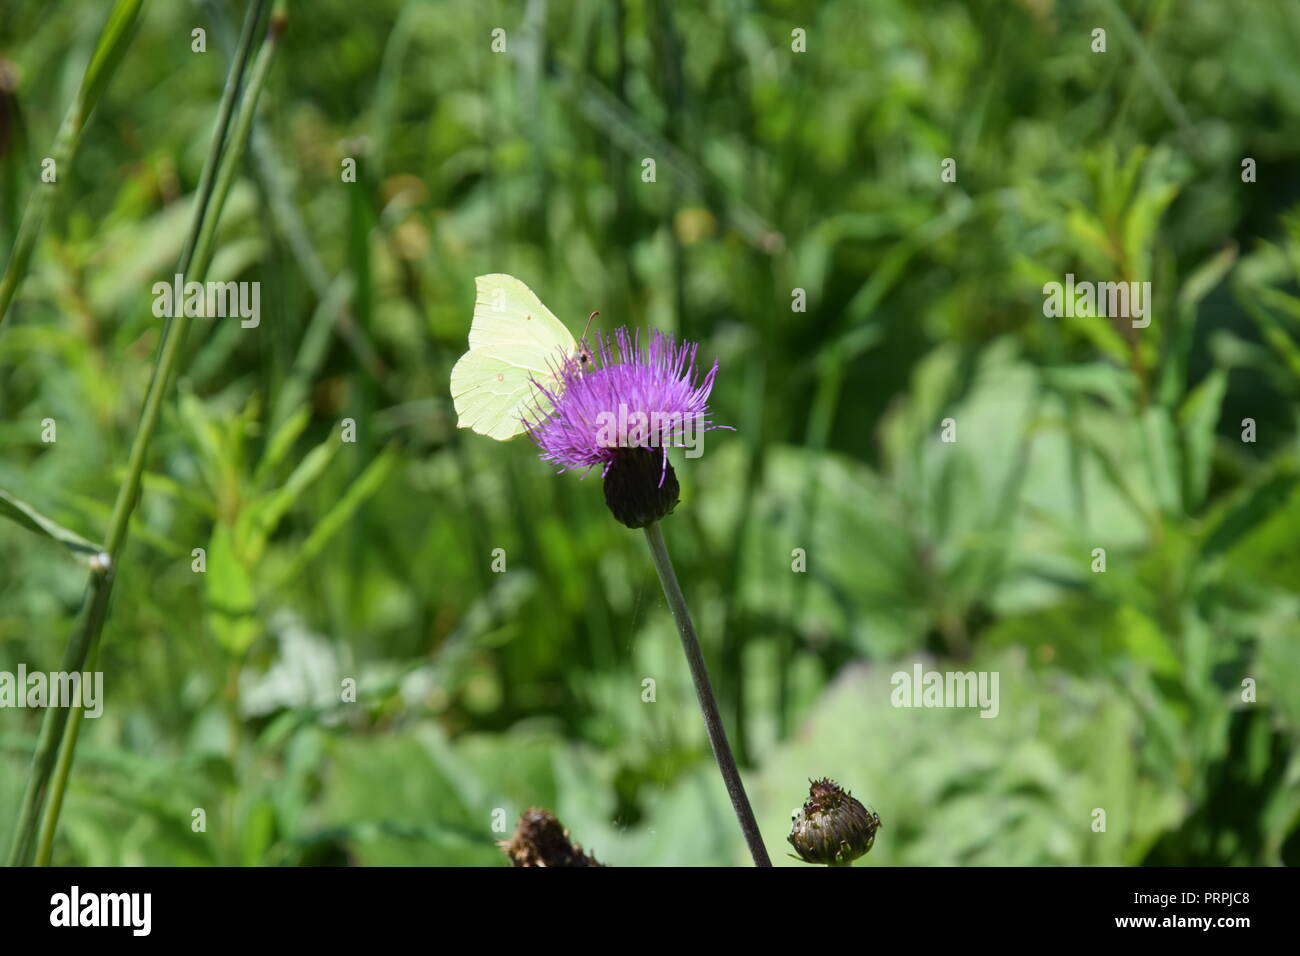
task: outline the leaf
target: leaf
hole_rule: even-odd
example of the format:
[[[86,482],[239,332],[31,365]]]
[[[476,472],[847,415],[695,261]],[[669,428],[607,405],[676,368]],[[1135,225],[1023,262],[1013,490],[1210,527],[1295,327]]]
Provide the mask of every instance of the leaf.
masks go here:
[[[1237,299],[1256,323],[1262,337],[1280,356],[1286,363],[1293,375],[1300,376],[1300,349],[1273,315],[1253,299],[1258,293],[1258,289],[1247,287],[1242,290]]]
[[[1189,510],[1195,509],[1203,502],[1207,489],[1216,428],[1227,387],[1227,372],[1217,368],[1191,393],[1178,413],[1178,418],[1183,449],[1183,483],[1185,504]]]
[[[1168,514],[1179,514],[1183,508],[1180,478],[1182,471],[1176,431],[1169,410],[1161,406],[1152,405],[1145,410],[1140,423],[1144,454],[1147,460],[1152,485],[1161,509]]]
[[[254,593],[251,575],[235,551],[229,526],[219,523],[214,529],[208,548],[205,581],[209,623],[219,644],[233,655],[241,655],[255,640],[260,629],[254,614]]]
[[[241,517],[239,540],[248,547],[251,562],[256,562],[260,557],[267,540],[273,533],[286,512],[301,496],[304,490],[320,476],[333,458],[339,446],[336,441],[328,439],[307,454],[295,469],[282,487],[264,496],[253,503]]]
[[[1151,618],[1132,606],[1124,605],[1117,610],[1114,625],[1124,644],[1130,658],[1147,664],[1157,676],[1176,678],[1181,673],[1182,667],[1178,657],[1159,627]]]
[[[286,584],[304,568],[309,561],[317,555],[331,537],[350,519],[357,509],[380,488],[397,462],[399,456],[395,446],[389,446],[353,482],[342,496],[316,524],[307,539],[299,549],[290,568],[280,579],[277,587]]]
[[[197,514],[206,515],[210,517],[214,515],[214,505],[210,497],[204,495],[170,477],[155,473],[145,473],[142,477],[143,486],[149,492],[162,494],[181,502],[192,509]],[[127,473],[125,467],[114,470],[120,481],[124,480]]]
[[[369,739],[341,738],[333,745],[329,770],[323,775],[319,824],[329,830],[321,835],[346,843],[348,851],[366,865],[409,865],[456,862],[499,866],[502,859],[493,834],[483,823],[499,805],[482,798],[473,806],[467,803],[462,790],[471,784],[463,775],[455,779],[439,766],[423,739],[441,732],[423,724],[413,730],[375,736]],[[408,771],[404,787],[374,787],[374,781],[391,778],[394,766]],[[511,815],[525,808],[510,806]]]
[[[306,427],[310,420],[310,412],[305,408],[300,408],[280,426],[267,444],[257,468],[253,482],[260,486],[287,456],[294,443]]]
[[[129,45],[143,0],[118,0],[101,34],[84,77],[83,86],[79,94],[83,115],[93,109],[106,83],[113,73]]]
[[[264,862],[268,851],[275,839],[276,822],[274,805],[265,798],[260,798],[249,807],[242,822],[241,835],[243,866],[257,866]]]
[[[1124,415],[1134,415],[1138,407],[1133,378],[1116,366],[1100,362],[1094,362],[1082,365],[1050,367],[1043,371],[1044,379],[1051,387],[1072,392],[1077,395],[1099,399],[1112,409]]]
[[[1237,248],[1235,244],[1230,244],[1208,259],[1193,271],[1184,282],[1178,296],[1179,309],[1189,312],[1220,283],[1236,262],[1237,256]]]
[[[1286,501],[1297,484],[1298,478],[1294,473],[1284,472],[1274,476],[1233,505],[1217,523],[1209,535],[1202,552],[1204,559],[1215,557],[1229,549],[1262,522],[1271,517]]]
[[[229,456],[220,432],[217,428],[202,401],[189,391],[181,393],[177,403],[177,411],[181,421],[188,431],[198,449],[198,464],[211,495],[218,496],[225,483],[224,475],[229,469]]]
[[[1158,223],[1165,210],[1177,195],[1178,188],[1171,184],[1163,184],[1145,188],[1133,205],[1125,221],[1123,241],[1128,262],[1135,264],[1146,261]]]
[[[86,565],[98,569],[103,559],[104,549],[48,518],[32,507],[0,488],[0,516],[6,517],[29,530],[62,544],[73,556]]]

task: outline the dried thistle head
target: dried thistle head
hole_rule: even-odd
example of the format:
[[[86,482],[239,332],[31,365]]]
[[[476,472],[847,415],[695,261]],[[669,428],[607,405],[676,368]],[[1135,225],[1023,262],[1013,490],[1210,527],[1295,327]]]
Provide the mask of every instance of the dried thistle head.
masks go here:
[[[568,834],[554,814],[542,808],[530,808],[521,815],[517,828],[511,840],[499,843],[514,867],[578,867],[603,866],[592,855],[583,853],[580,845],[570,841]]]
[[[880,818],[832,780],[825,778],[811,782],[809,796],[801,811],[794,816],[792,830],[787,839],[804,862],[835,866],[847,866],[870,850],[880,823]]]

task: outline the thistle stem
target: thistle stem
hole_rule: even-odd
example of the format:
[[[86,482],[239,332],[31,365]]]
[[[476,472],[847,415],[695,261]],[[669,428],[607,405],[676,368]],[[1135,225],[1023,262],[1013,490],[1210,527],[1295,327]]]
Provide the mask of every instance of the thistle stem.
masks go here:
[[[711,746],[747,844],[756,866],[768,868],[772,865],[762,839],[729,744],[694,626],[667,549],[659,522],[654,522],[645,528],[649,548],[662,587],[671,609],[689,666]]]

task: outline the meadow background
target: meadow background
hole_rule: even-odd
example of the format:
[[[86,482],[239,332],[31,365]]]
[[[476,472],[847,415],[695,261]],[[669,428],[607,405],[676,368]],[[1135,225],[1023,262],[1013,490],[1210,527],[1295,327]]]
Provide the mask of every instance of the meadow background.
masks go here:
[[[298,1],[268,81],[248,155],[226,203],[209,278],[261,282],[262,325],[196,319],[153,449],[104,634],[105,714],[84,724],[53,857],[60,864],[503,864],[493,817],[545,805],[602,861],[620,865],[742,864],[748,859],[711,757],[676,635],[641,537],[606,514],[597,477],[554,476],[525,438],[504,445],[455,429],[447,375],[466,343],[477,274],[519,275],[576,332],[584,320],[674,330],[720,361],[714,416],[737,431],[709,433],[701,459],[676,462],[684,500],[665,526],[766,842],[777,863],[809,777],[833,776],[882,816],[868,864],[1271,864],[1300,862],[1300,5],[1259,0],[999,0],[486,2]],[[243,3],[149,2],[58,189],[19,296],[0,329],[0,488],[89,539],[102,540],[161,337],[149,287],[174,274]],[[0,14],[0,247],[6,258],[63,114],[76,92],[109,7],[89,0],[6,0]],[[85,568],[56,543],[0,520],[0,670],[57,670],[86,586]],[[1077,278],[1153,282],[1152,324],[1137,331],[1101,318],[1045,319],[1042,283]],[[923,667],[1000,672],[1000,715],[891,707],[891,674]],[[8,846],[41,715],[0,710],[0,846]],[[340,681],[357,680],[357,703],[340,702]],[[357,182],[340,181],[343,158],[357,158]],[[341,419],[355,419],[357,442],[340,442]],[[207,30],[207,53],[190,51],[194,28]]]

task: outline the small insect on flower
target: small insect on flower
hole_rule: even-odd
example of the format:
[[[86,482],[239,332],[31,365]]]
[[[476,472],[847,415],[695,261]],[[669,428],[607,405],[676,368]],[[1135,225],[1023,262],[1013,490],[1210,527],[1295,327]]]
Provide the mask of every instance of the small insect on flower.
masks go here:
[[[811,781],[809,796],[801,811],[795,815],[789,841],[804,862],[834,866],[849,866],[856,859],[866,854],[873,846],[876,833],[881,824],[879,816],[867,808],[832,780],[825,778],[818,781]]]
[[[558,368],[558,388],[534,379],[538,400],[525,419],[525,429],[541,450],[541,458],[565,470],[601,466],[607,501],[615,517],[631,528],[644,527],[671,512],[677,503],[679,487],[668,457],[668,448],[694,448],[704,432],[725,427],[712,421],[708,401],[719,365],[701,375],[696,364],[697,346],[655,330],[644,343],[640,334],[622,327],[611,338],[596,334],[590,363],[581,358],[565,360]]]
[[[574,356],[583,372],[590,371],[594,367],[594,354],[589,345],[587,337],[592,323],[600,313],[596,310],[589,314],[586,326]]]

